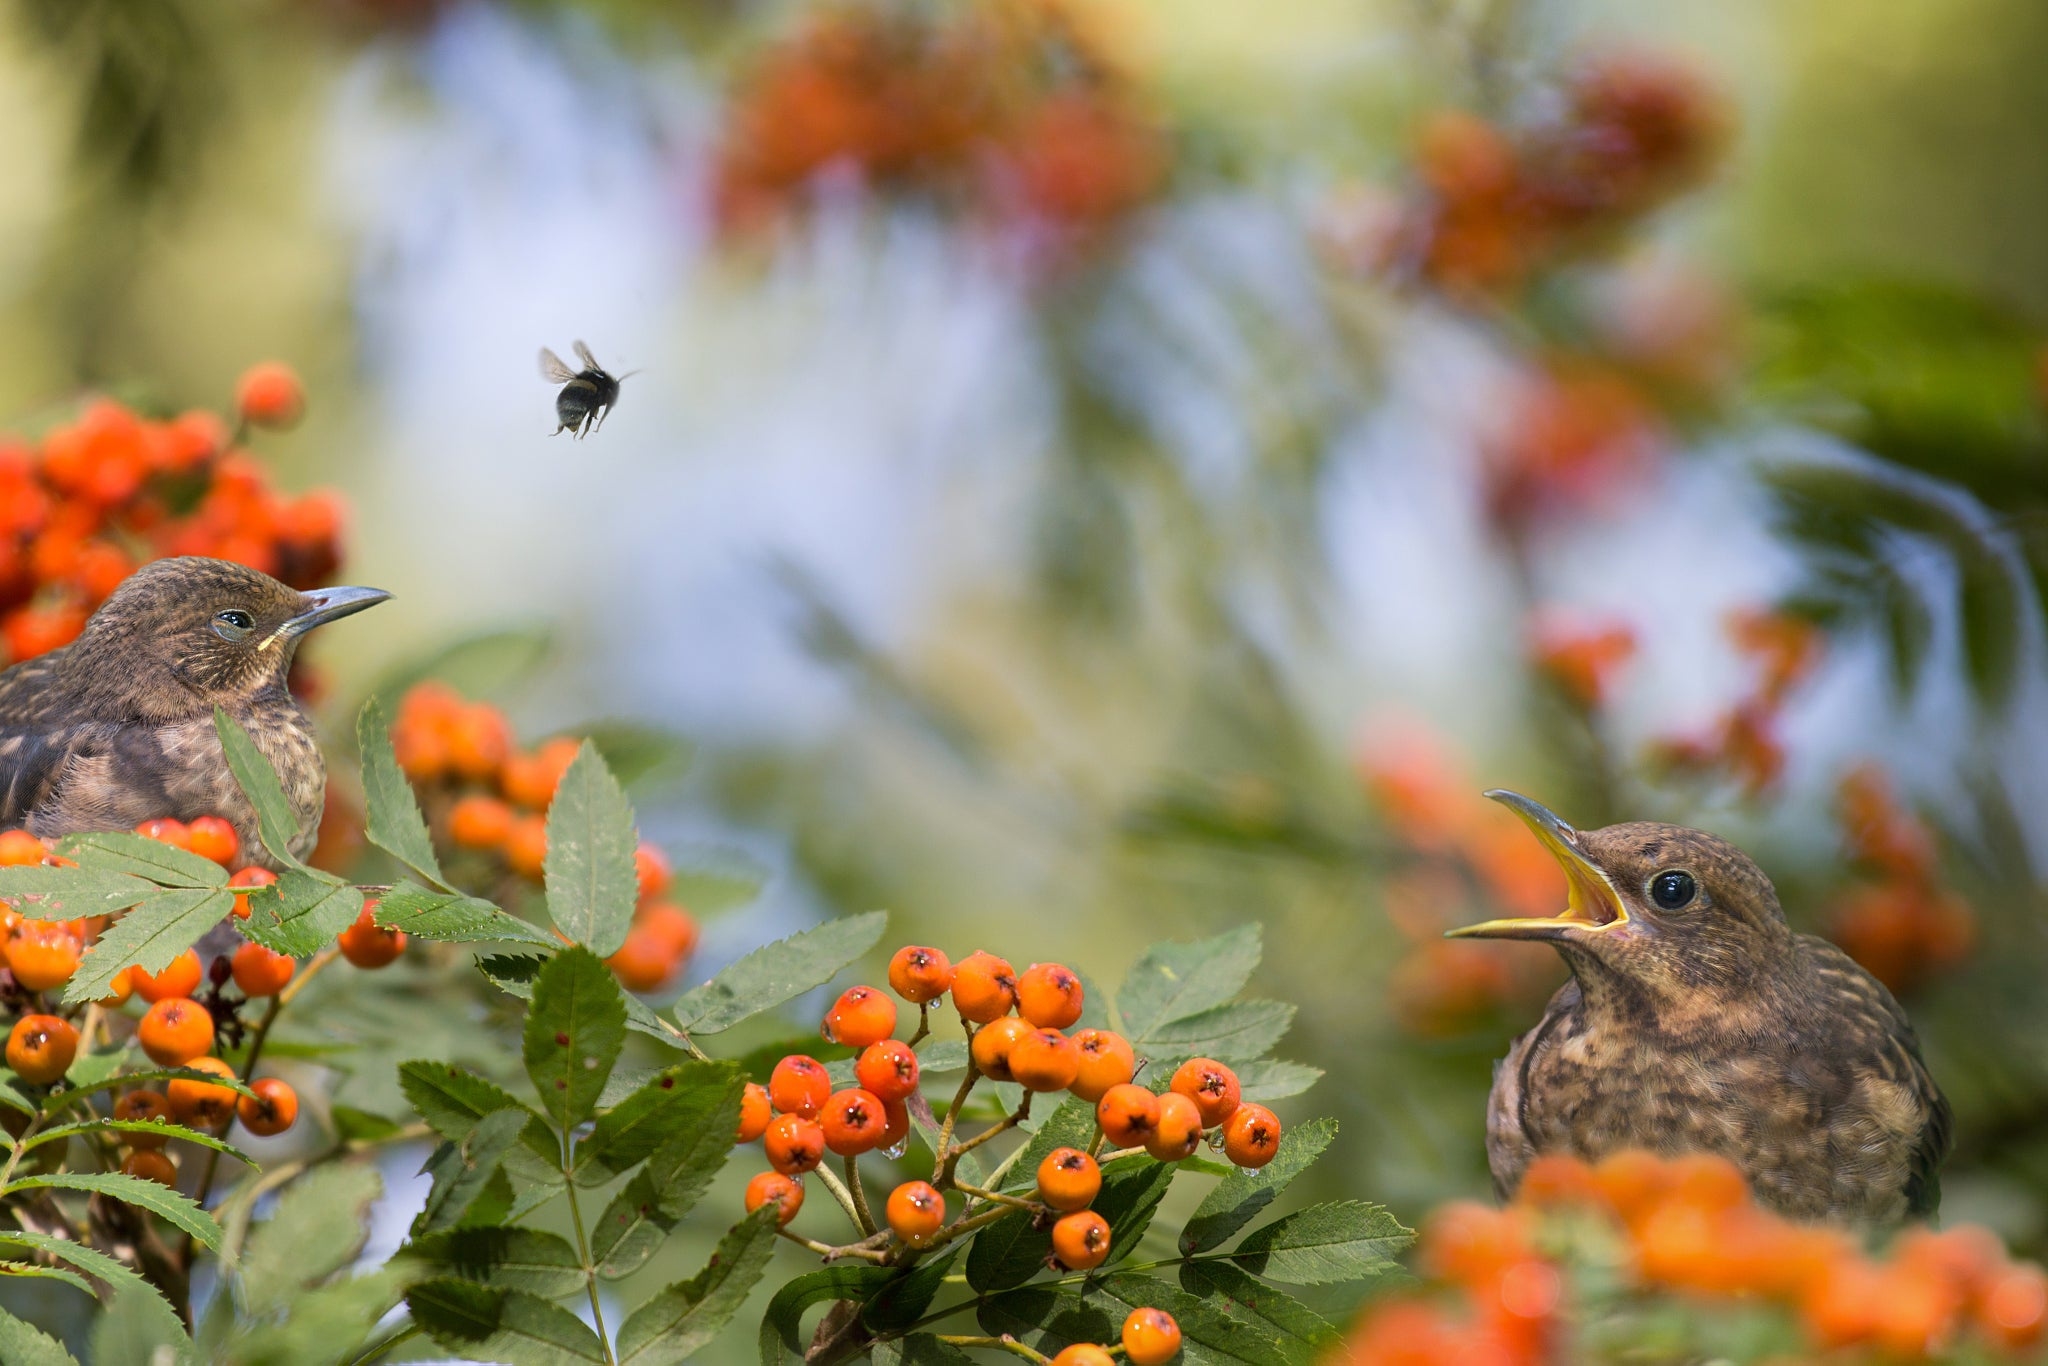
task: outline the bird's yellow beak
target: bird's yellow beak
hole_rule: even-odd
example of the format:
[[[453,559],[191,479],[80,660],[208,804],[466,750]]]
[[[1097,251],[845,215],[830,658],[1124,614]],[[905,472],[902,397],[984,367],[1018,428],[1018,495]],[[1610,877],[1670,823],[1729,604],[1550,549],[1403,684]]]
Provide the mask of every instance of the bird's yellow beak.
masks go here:
[[[1496,789],[1484,795],[1507,806],[1520,816],[1564,870],[1568,886],[1567,906],[1557,916],[1497,919],[1448,931],[1445,937],[1549,940],[1610,931],[1629,922],[1624,899],[1605,874],[1580,851],[1578,832],[1546,807],[1516,792]]]

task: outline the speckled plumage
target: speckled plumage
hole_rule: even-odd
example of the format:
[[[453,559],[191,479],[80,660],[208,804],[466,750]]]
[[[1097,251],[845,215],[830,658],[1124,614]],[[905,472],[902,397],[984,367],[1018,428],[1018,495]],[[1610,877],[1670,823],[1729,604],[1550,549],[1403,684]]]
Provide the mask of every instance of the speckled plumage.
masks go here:
[[[1516,1039],[1497,1070],[1489,1104],[1487,1146],[1496,1187],[1511,1195],[1534,1155],[1557,1151],[1592,1159],[1622,1148],[1716,1152],[1740,1166],[1762,1204],[1794,1218],[1880,1226],[1934,1214],[1939,1197],[1937,1170],[1950,1145],[1950,1110],[1923,1063],[1911,1024],[1888,990],[1833,945],[1788,928],[1771,883],[1743,853],[1714,836],[1670,825],[1634,823],[1583,833],[1559,826],[1574,850],[1624,904],[1616,923],[1572,923],[1547,934],[1541,922],[1497,922],[1496,936],[1547,939],[1574,973],[1533,1029]],[[1646,895],[1651,879],[1670,869],[1688,872],[1699,887],[1696,901],[1680,910],[1660,910]]]
[[[227,766],[212,720],[216,703],[239,721],[278,771],[299,821],[291,852],[303,857],[316,838],[325,792],[325,769],[307,717],[285,685],[298,636],[311,626],[382,599],[368,590],[325,590],[306,595],[242,565],[195,556],[152,561],[122,583],[72,644],[0,672],[0,828],[24,827],[45,838],[83,830],[126,829],[153,817],[223,816],[234,824],[249,862],[272,865],[256,836],[254,814]],[[213,625],[220,612],[246,612],[253,623],[243,639],[227,640]]]

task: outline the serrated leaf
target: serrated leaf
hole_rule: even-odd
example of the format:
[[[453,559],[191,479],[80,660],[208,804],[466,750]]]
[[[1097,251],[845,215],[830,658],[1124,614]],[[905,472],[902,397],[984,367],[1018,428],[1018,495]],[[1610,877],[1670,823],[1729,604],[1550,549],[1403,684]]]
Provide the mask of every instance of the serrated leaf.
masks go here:
[[[445,1140],[460,1140],[484,1115],[508,1108],[525,1108],[511,1093],[467,1069],[441,1062],[414,1060],[399,1065],[399,1086],[417,1113]],[[538,1115],[531,1116],[522,1132],[520,1151],[508,1156],[507,1164],[515,1174],[529,1180],[560,1180],[561,1154],[559,1140]]]
[[[1263,1058],[1280,1040],[1291,1026],[1297,1007],[1278,1001],[1252,1000],[1221,1005],[1155,1026],[1144,1044],[1153,1057],[1207,1056],[1227,1063],[1248,1062]]]
[[[485,1285],[524,1290],[548,1299],[560,1298],[584,1287],[580,1261],[574,1246],[558,1235],[523,1227],[459,1227],[414,1239],[402,1255],[429,1263],[461,1279]]]
[[[422,1170],[433,1181],[425,1204],[412,1229],[417,1236],[460,1225],[500,1171],[506,1157],[530,1116],[521,1109],[504,1109],[485,1116],[460,1141],[444,1142],[431,1154]]]
[[[29,1231],[0,1230],[0,1244],[36,1251],[69,1264],[108,1287],[117,1306],[128,1302],[131,1311],[149,1323],[158,1337],[188,1343],[176,1311],[154,1286],[114,1257],[73,1240]],[[189,1351],[180,1360],[190,1357]]]
[[[44,920],[65,920],[108,914],[137,904],[158,890],[153,882],[128,874],[100,869],[35,865],[0,867],[0,898],[23,917]]]
[[[1143,1155],[1113,1161],[1102,1168],[1102,1187],[1091,1207],[1109,1223],[1112,1233],[1109,1263],[1127,1259],[1136,1249],[1178,1171],[1180,1164],[1160,1162]]]
[[[545,885],[550,916],[563,932],[601,957],[615,952],[624,941],[639,895],[634,853],[638,838],[632,806],[595,746],[586,740],[560,782],[548,810]]]
[[[745,1218],[724,1236],[706,1266],[695,1276],[658,1292],[627,1318],[618,1331],[616,1344],[619,1366],[663,1366],[684,1361],[706,1344],[732,1319],[763,1275],[773,1251],[778,1225],[774,1208],[762,1208]]]
[[[588,1119],[623,1045],[626,1014],[623,993],[606,965],[586,947],[566,949],[543,964],[534,980],[534,992],[522,1034],[523,1058],[544,1110],[563,1130]]]
[[[903,1337],[873,1344],[871,1355],[874,1366],[974,1366],[974,1360],[960,1349],[930,1333],[912,1333]]]
[[[54,1114],[98,1091],[116,1087],[132,1088],[156,1081],[191,1080],[229,1088],[241,1095],[254,1095],[247,1084],[234,1077],[224,1077],[187,1067],[171,1068],[150,1068],[102,1078],[89,1083],[80,1081],[75,1063],[69,1089],[46,1097],[43,1108],[47,1113]]]
[[[359,888],[324,873],[287,868],[275,883],[246,894],[251,915],[237,922],[242,935],[278,953],[297,958],[308,957],[325,947],[357,919],[365,901]]]
[[[1254,1275],[1291,1284],[1313,1285],[1359,1280],[1396,1268],[1395,1256],[1413,1241],[1413,1233],[1399,1224],[1385,1208],[1357,1200],[1310,1206],[1257,1229],[1243,1240],[1231,1259]]]
[[[97,1294],[90,1282],[80,1274],[66,1269],[25,1262],[0,1260],[0,1285],[10,1278],[55,1280],[74,1287],[96,1301]],[[13,1362],[12,1357],[0,1353],[0,1362]],[[5,1346],[4,1332],[0,1332],[0,1348]],[[4,1317],[4,1311],[0,1311],[0,1317]],[[0,1330],[4,1330],[4,1324],[0,1324]]]
[[[1035,1185],[1037,1168],[1054,1149],[1065,1146],[1086,1149],[1093,1137],[1096,1123],[1094,1104],[1068,1096],[1039,1125],[1020,1155],[1005,1175],[1002,1190],[1023,1189]]]
[[[1335,1119],[1324,1117],[1284,1128],[1278,1150],[1264,1168],[1234,1172],[1210,1190],[1183,1228],[1178,1244],[1183,1254],[1198,1253],[1220,1245],[1265,1210],[1277,1196],[1331,1144],[1339,1128]]]
[[[79,1366],[74,1357],[57,1341],[19,1318],[0,1310],[0,1360],[12,1366]],[[27,1267],[5,1264],[0,1266],[0,1274],[21,1276],[38,1275],[73,1281],[83,1287],[84,1283],[65,1273],[46,1268]]]
[[[735,1063],[690,1061],[661,1070],[618,1104],[600,1115],[590,1135],[575,1146],[575,1173],[580,1185],[602,1184],[664,1150],[657,1177],[664,1188],[674,1184],[682,1170],[703,1167],[716,1143],[718,1159],[703,1173],[707,1181],[730,1150],[745,1079]],[[672,1215],[687,1210],[665,1202]],[[731,1126],[719,1127],[729,1114]]]
[[[95,1119],[41,1130],[21,1146],[25,1151],[53,1141],[61,1142],[79,1134],[91,1132],[156,1134],[212,1149],[252,1167],[259,1165],[255,1159],[215,1136],[177,1123],[155,1120],[119,1120],[108,1118]]]
[[[862,1323],[874,1333],[901,1332],[922,1317],[941,1288],[960,1251],[957,1246],[938,1258],[921,1262],[879,1289],[863,1304]]]
[[[390,738],[388,724],[378,700],[374,696],[364,703],[357,720],[358,753],[366,805],[365,834],[368,840],[436,884],[447,885],[414,792],[397,761]]]
[[[62,996],[66,1003],[90,1002],[107,996],[114,976],[135,962],[151,973],[159,972],[233,911],[233,895],[223,890],[179,889],[158,892],[142,901],[104,931],[95,945],[87,951]]]
[[[450,1278],[436,1278],[413,1285],[404,1297],[415,1321],[437,1345],[465,1357],[505,1363],[509,1366],[559,1366],[563,1363],[606,1361],[604,1347],[592,1330],[567,1310],[530,1293]]]
[[[759,1334],[760,1360],[764,1366],[799,1366],[804,1360],[806,1344],[802,1340],[802,1317],[809,1308],[824,1301],[841,1299],[864,1300],[897,1274],[896,1269],[877,1266],[841,1264],[827,1267],[795,1278],[781,1287],[770,1301]]]
[[[1088,1302],[1073,1290],[1029,1286],[984,1298],[976,1307],[976,1318],[984,1332],[994,1335],[1009,1334],[1050,1355],[1078,1342],[1099,1344],[1117,1342],[1123,1316],[1112,1319],[1102,1304]]]
[[[0,1105],[26,1115],[36,1115],[39,1107],[20,1091],[12,1082],[19,1079],[10,1071],[0,1070]],[[7,1147],[13,1147],[11,1139]]]
[[[648,1157],[644,1170],[656,1194],[660,1211],[671,1218],[680,1218],[694,1206],[731,1154],[744,1092],[744,1077],[730,1064],[710,1064],[728,1070],[723,1090],[708,1085],[693,1093],[692,1104],[675,1129]]]
[[[1198,1298],[1167,1282],[1140,1274],[1120,1273],[1090,1281],[1085,1296],[1092,1303],[1108,1303],[1110,1317],[1119,1327],[1131,1308],[1146,1307],[1160,1308],[1173,1315],[1183,1334],[1181,1361],[1190,1366],[1271,1366],[1286,1356],[1276,1333],[1234,1315],[1223,1302]]]
[[[1235,1069],[1239,1077],[1242,1100],[1264,1103],[1303,1094],[1324,1076],[1324,1070],[1295,1062],[1272,1059],[1261,1059],[1241,1062]]]
[[[1217,937],[1191,943],[1163,943],[1152,945],[1129,971],[1116,997],[1126,1036],[1143,1053],[1156,1027],[1224,1004],[1242,990],[1262,957],[1262,926],[1254,921]]]
[[[225,886],[229,873],[216,863],[170,845],[129,832],[84,832],[60,838],[54,852],[71,860],[87,871],[132,875],[166,888],[205,888]]]
[[[210,1248],[218,1251],[223,1232],[211,1216],[182,1194],[158,1183],[118,1173],[77,1173],[57,1172],[16,1177],[3,1193],[10,1194],[20,1190],[51,1187],[99,1193],[153,1213]]]
[[[429,941],[461,943],[480,942],[520,942],[550,949],[559,947],[558,940],[487,901],[459,893],[432,891],[410,882],[401,882],[381,898],[372,914],[376,923]]]
[[[1051,1227],[1037,1228],[1032,1212],[1016,1209],[976,1233],[969,1245],[965,1274],[969,1288],[984,1295],[1023,1285],[1042,1269],[1051,1249]]]
[[[226,761],[242,792],[254,808],[261,844],[282,866],[303,867],[302,861],[292,852],[291,844],[310,831],[302,827],[299,816],[285,795],[276,770],[240,724],[217,704],[214,710],[215,727]]]
[[[1285,1366],[1312,1366],[1329,1355],[1342,1340],[1339,1331],[1315,1312],[1275,1286],[1262,1282],[1226,1260],[1206,1258],[1183,1263],[1180,1272],[1182,1288],[1199,1299],[1225,1301],[1233,1314],[1262,1326],[1274,1334]]]
[[[370,1211],[384,1191],[378,1169],[366,1162],[330,1164],[316,1169],[286,1186],[271,1217],[252,1228],[237,1279],[241,1303],[246,1314],[258,1318],[292,1308],[294,1300],[305,1290],[352,1263],[368,1237]]]
[[[498,988],[522,1000],[531,1001],[532,981],[547,958],[521,954],[502,954],[478,959],[477,968]],[[628,1027],[675,1049],[686,1047],[680,1030],[661,1019],[637,996],[627,993],[623,995]]]
[[[753,951],[679,999],[674,1009],[677,1022],[687,1031],[697,1034],[717,1033],[829,981],[841,968],[874,946],[886,926],[886,913],[878,911],[828,922]]]
[[[659,1195],[645,1168],[633,1175],[607,1205],[590,1229],[591,1253],[599,1277],[614,1281],[639,1269],[660,1246],[679,1221],[661,1212]]]

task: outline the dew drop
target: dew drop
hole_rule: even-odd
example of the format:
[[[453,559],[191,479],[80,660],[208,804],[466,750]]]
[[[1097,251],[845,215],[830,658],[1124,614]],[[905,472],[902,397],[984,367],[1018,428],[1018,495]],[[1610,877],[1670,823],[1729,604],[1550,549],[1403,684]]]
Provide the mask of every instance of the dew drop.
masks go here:
[[[823,1023],[820,1030],[821,1036],[828,1043],[838,1043],[837,1031],[829,1017]]]
[[[883,1155],[890,1160],[900,1160],[906,1155],[908,1147],[908,1137],[883,1150]]]

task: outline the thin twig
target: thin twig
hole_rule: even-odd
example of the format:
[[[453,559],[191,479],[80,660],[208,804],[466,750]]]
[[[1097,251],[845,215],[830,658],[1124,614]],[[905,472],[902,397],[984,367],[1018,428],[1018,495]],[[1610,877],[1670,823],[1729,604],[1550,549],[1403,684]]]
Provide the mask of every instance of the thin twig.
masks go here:
[[[956,1179],[952,1183],[952,1187],[971,1199],[1000,1204],[1036,1213],[1040,1212],[1045,1208],[1042,1204],[995,1190],[982,1188],[962,1182]]]
[[[856,1156],[849,1154],[844,1157],[844,1166],[847,1186],[855,1209],[856,1221],[863,1235],[872,1236],[877,1232],[877,1226],[869,1207],[859,1173]]]
[[[1048,1364],[1051,1359],[1008,1334],[997,1337],[969,1335],[937,1335],[937,1340],[957,1347],[978,1347],[1008,1352],[1035,1363]]]
[[[854,1257],[878,1263],[883,1262],[886,1256],[883,1252],[857,1244],[834,1246],[793,1233],[784,1227],[777,1230],[779,1235],[831,1261],[846,1257]]]
[[[874,1231],[871,1227],[861,1227],[861,1215],[854,1202],[851,1193],[828,1168],[821,1165],[813,1170],[845,1212],[850,1221],[864,1234]]]
[[[1014,1127],[1028,1117],[1034,1093],[1026,1092],[1017,1110],[975,1137],[953,1148],[946,1154],[948,1165],[947,1171],[950,1177],[951,1164],[956,1164],[958,1158]]]

